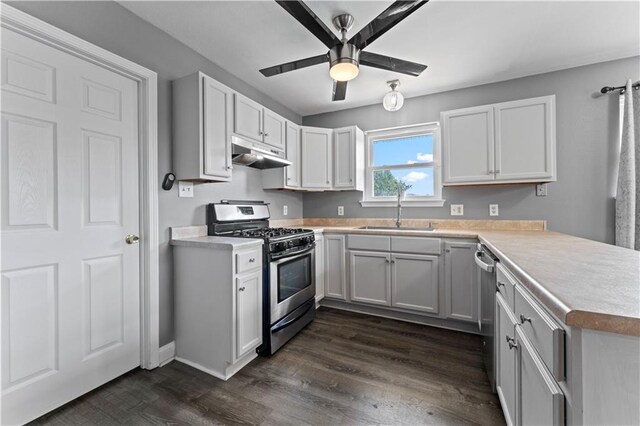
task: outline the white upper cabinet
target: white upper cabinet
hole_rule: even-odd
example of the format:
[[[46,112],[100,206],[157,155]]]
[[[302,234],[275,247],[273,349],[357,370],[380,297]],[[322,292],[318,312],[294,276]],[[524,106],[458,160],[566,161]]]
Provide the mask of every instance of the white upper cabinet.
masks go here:
[[[332,135],[333,131],[331,129],[308,127],[303,126],[301,133],[301,149],[302,159],[301,163],[302,171],[302,187],[306,189],[332,189],[332,170],[333,150]]]
[[[263,107],[259,104],[235,92],[234,97],[234,125],[233,130],[235,134],[248,139],[260,142],[263,142],[262,119],[262,113]]]
[[[290,122],[286,122],[285,127],[286,153],[286,159],[291,161],[292,165],[282,168],[275,168],[262,170],[262,181],[264,189],[286,189],[297,190],[301,189],[301,135],[300,126]]]
[[[333,188],[343,190],[364,190],[364,133],[357,126],[352,126],[333,130],[334,147],[333,170]]]
[[[548,96],[539,98],[502,103],[494,106],[495,136],[495,176],[498,181],[539,180],[555,180],[555,96]]]
[[[174,162],[177,179],[197,182],[220,181],[231,181],[231,160],[232,90],[204,74],[198,72],[174,81],[173,85],[174,123],[173,121]]]
[[[456,185],[506,183],[547,182],[556,180],[555,119],[555,95],[442,112],[441,119],[444,130],[444,185]]]
[[[286,119],[265,108],[263,110],[263,130],[264,142],[269,145],[277,148],[281,150],[285,150],[286,126]]]
[[[234,93],[234,121],[233,130],[234,134],[242,138],[253,141],[265,143],[278,149],[279,152],[284,152],[285,144],[285,126],[286,120],[282,117],[259,104],[242,95]]]
[[[286,128],[286,159],[292,162],[292,166],[285,167],[286,181],[286,186],[297,188],[301,187],[301,156],[300,127],[287,121]]]
[[[494,180],[494,145],[493,106],[483,106],[441,113],[444,130],[444,183],[490,182]]]

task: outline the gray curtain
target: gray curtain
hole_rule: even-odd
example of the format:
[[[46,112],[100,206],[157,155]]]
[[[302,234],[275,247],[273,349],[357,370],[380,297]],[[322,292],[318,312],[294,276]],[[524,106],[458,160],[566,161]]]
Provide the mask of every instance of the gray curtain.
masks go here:
[[[620,154],[616,198],[615,238],[616,245],[640,251],[640,93],[632,88],[632,81],[628,80],[623,95],[624,99],[621,104],[622,126],[620,145]]]

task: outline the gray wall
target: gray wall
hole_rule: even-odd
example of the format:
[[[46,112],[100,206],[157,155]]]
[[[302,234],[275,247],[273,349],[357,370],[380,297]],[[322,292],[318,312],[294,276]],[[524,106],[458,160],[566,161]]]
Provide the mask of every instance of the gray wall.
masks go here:
[[[548,197],[535,197],[535,185],[522,185],[444,188],[443,195],[447,202],[443,208],[404,208],[406,218],[449,218],[449,204],[464,204],[465,218],[479,219],[488,218],[488,204],[499,203],[500,219],[546,219],[550,229],[574,235],[610,243],[614,242],[614,202],[613,198],[615,138],[618,124],[618,95],[600,96],[599,89],[605,85],[622,85],[629,77],[636,81],[640,78],[640,56],[502,82],[408,99],[400,111],[393,113],[385,111],[380,104],[305,117],[302,124],[321,127],[338,127],[356,124],[366,130],[439,120],[440,111],[554,94],[556,95],[557,123],[556,129],[558,182],[548,184]],[[394,217],[396,211],[391,208],[364,208],[360,206],[361,193],[353,191],[330,193],[310,193],[304,195],[304,218],[337,217],[337,205],[345,206],[345,217]]]
[[[46,2],[7,2],[12,6],[90,42],[150,69],[158,73],[158,121],[159,183],[167,172],[172,171],[172,136],[171,80],[187,75],[196,71],[201,71],[297,123],[301,123],[301,117],[235,77],[159,29],[143,20],[114,2]],[[169,244],[169,226],[204,224],[204,204],[225,198],[266,200],[271,203],[271,211],[274,218],[282,218],[282,206],[286,204],[289,208],[288,218],[302,218],[302,194],[262,190],[260,171],[235,166],[232,182],[196,185],[194,198],[177,198],[177,185],[169,192],[160,190],[159,199],[160,263],[160,345],[173,341],[173,276],[171,248]]]

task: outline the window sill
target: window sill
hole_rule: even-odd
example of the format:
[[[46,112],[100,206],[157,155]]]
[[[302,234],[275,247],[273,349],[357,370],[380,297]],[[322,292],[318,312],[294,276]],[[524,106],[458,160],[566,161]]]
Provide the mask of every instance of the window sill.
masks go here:
[[[442,199],[437,200],[405,200],[401,201],[401,207],[443,207],[446,200]],[[362,207],[397,207],[397,201],[389,201],[362,200],[360,203]]]

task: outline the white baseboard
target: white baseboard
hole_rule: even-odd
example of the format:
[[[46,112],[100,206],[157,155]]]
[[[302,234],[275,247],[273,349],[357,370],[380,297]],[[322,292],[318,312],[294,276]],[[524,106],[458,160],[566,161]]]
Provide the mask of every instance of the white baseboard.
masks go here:
[[[159,348],[159,368],[167,364],[175,359],[175,340]]]

